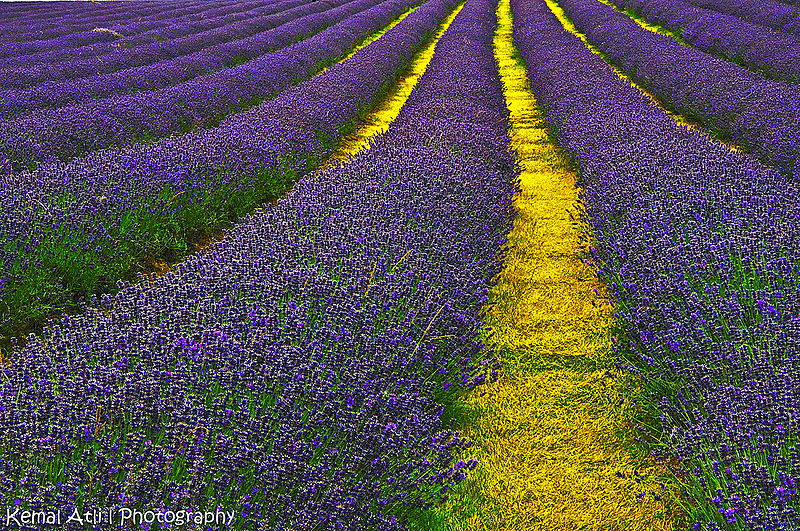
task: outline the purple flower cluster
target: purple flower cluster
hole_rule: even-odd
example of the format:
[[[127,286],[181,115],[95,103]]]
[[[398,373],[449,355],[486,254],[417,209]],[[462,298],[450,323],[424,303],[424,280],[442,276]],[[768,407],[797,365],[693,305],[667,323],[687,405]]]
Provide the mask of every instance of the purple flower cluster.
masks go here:
[[[790,174],[800,172],[800,86],[766,79],[741,67],[677,42],[673,38],[644,29],[626,15],[596,0],[560,0],[560,4],[575,25],[606,57],[652,93],[667,106],[682,114],[700,122],[714,132],[754,153],[766,162]]]
[[[56,42],[61,45],[72,46],[112,40],[114,36],[107,32],[91,31],[98,26],[114,30],[121,24],[125,24],[127,31],[144,31],[157,26],[170,18],[197,11],[197,7],[209,7],[207,3],[194,1],[188,2],[176,2],[168,7],[162,2],[136,2],[114,5],[92,6],[91,13],[84,17],[70,17],[68,13],[74,13],[72,6],[62,5],[67,10],[53,10],[41,15],[28,15],[2,22],[0,34],[6,42],[0,48],[0,57],[29,54],[45,50]],[[140,24],[136,24],[136,19],[142,19]]]
[[[0,386],[0,501],[29,507],[156,506],[178,510],[187,507],[236,510],[236,529],[401,529],[411,512],[439,501],[476,464],[455,459],[467,444],[442,421],[442,401],[493,376],[494,362],[476,338],[492,278],[501,269],[502,249],[513,217],[512,195],[516,187],[516,168],[507,147],[507,113],[492,54],[495,4],[489,0],[470,0],[438,43],[436,54],[394,127],[353,160],[300,183],[285,199],[250,216],[205,254],[191,259],[168,274],[104,297],[83,316],[67,318],[14,353]],[[435,4],[428,2],[408,18]],[[404,45],[397,39],[391,53]]]
[[[169,137],[154,143],[98,151],[66,163],[44,164],[34,172],[6,174],[0,190],[0,278],[4,278],[0,325],[14,326],[19,319],[40,315],[45,307],[63,306],[77,294],[107,290],[109,285],[133,272],[151,255],[182,254],[194,232],[219,226],[246,213],[264,201],[275,197],[299,176],[315,166],[334,146],[343,131],[353,125],[376,101],[454,6],[457,0],[430,0],[381,37],[344,62],[260,105],[227,118],[215,128]]]
[[[162,21],[153,29],[142,31],[135,25],[139,22],[134,22],[129,25],[115,25],[114,31],[123,36],[110,41],[77,46],[56,42],[47,50],[27,55],[19,55],[0,59],[0,66],[5,67],[12,65],[22,66],[34,63],[55,63],[67,60],[101,55],[122,48],[128,48],[143,44],[185,36],[226,25],[256,15],[262,15],[268,11],[274,12],[274,3],[267,0],[254,0],[250,1],[195,9],[190,13]]]
[[[768,27],[791,34],[800,35],[800,9],[788,5],[777,0],[689,0],[692,4],[719,12],[735,16],[750,23]]]
[[[72,105],[55,110],[42,110],[0,122],[0,157],[8,162],[8,167],[18,169],[31,168],[44,162],[65,161],[94,150],[145,140],[152,140],[200,126],[212,126],[228,114],[242,110],[276,94],[328,65],[349,51],[366,37],[379,30],[420,0],[354,0],[323,15],[309,17],[307,28],[315,21],[315,30],[327,22],[344,19],[312,37],[234,68],[217,71],[180,84],[155,91],[124,95]],[[292,36],[290,27],[281,32],[289,39],[302,37],[304,30],[298,27]]]
[[[527,65],[531,86],[562,146],[573,156],[580,170],[581,198],[588,224],[586,238],[594,244],[593,260],[614,296],[619,328],[615,349],[639,377],[660,416],[661,430],[655,434],[664,450],[678,459],[688,499],[687,511],[698,529],[787,530],[800,528],[800,497],[797,492],[800,470],[797,435],[800,421],[800,212],[795,206],[800,189],[794,181],[748,156],[732,151],[699,132],[680,125],[609,68],[606,63],[565,30],[543,3],[512,0],[515,23],[515,42]]]
[[[800,37],[786,34],[782,32],[743,21],[736,17],[693,6],[682,0],[617,0],[614,4],[624,9],[633,11],[648,20],[679,33],[684,41],[702,50],[763,73],[768,77],[791,82],[800,82]]]

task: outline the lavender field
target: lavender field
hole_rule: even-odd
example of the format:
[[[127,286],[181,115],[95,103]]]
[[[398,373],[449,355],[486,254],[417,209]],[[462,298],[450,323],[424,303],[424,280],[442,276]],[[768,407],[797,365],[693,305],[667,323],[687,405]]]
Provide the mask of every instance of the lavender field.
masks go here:
[[[369,530],[800,530],[800,4],[799,0],[123,0],[0,2],[0,529]]]

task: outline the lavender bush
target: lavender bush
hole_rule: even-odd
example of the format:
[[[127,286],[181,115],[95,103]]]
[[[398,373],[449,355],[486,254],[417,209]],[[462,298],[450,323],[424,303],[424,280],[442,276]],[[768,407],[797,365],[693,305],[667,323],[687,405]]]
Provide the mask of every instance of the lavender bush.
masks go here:
[[[619,0],[614,3],[623,9],[632,11],[651,21],[678,33],[684,41],[704,51],[719,56],[776,79],[792,82],[800,82],[800,37],[787,34],[743,21],[735,17],[696,7],[681,0]]]
[[[532,87],[554,131],[580,169],[581,198],[594,261],[613,294],[619,326],[615,347],[625,365],[639,376],[657,414],[653,434],[658,451],[677,458],[689,503],[687,509],[695,529],[788,530],[800,528],[796,485],[800,478],[800,455],[796,452],[800,398],[800,214],[794,205],[800,191],[795,181],[686,127],[681,126],[607,66],[604,61],[566,31],[544,4],[512,0],[515,23],[515,42],[526,63]]]
[[[236,529],[399,529],[412,511],[438,501],[475,464],[457,461],[454,456],[468,444],[442,423],[442,401],[491,377],[493,363],[476,339],[492,276],[499,272],[502,246],[510,227],[516,170],[506,144],[506,108],[491,54],[495,4],[485,0],[470,0],[441,40],[431,64],[394,127],[348,165],[334,168],[299,184],[286,199],[251,216],[203,256],[192,258],[168,275],[105,297],[83,316],[68,318],[15,353],[0,387],[0,471],[0,499],[7,504],[70,508],[94,505],[224,508],[237,511]]]
[[[94,150],[127,144],[143,140],[150,141],[200,126],[207,127],[215,125],[225,116],[257,104],[333,63],[369,35],[379,30],[420,0],[358,0],[332,10],[321,19],[340,18],[344,19],[314,36],[287,47],[236,67],[211,73],[181,84],[154,91],[118,96],[69,106],[56,110],[42,110],[0,122],[0,156],[7,161],[6,170],[31,169],[44,162],[65,161]]]
[[[716,133],[755,153],[763,160],[790,174],[798,173],[800,157],[800,86],[769,80],[738,66],[678,43],[670,37],[648,31],[624,14],[595,0],[559,0],[564,10],[579,30],[613,62],[661,100],[667,106],[702,123]]]

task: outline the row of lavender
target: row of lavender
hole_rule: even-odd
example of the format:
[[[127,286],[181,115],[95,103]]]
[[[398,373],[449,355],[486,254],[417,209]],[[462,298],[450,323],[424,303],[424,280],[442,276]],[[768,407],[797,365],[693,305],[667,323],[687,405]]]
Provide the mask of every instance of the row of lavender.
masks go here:
[[[0,387],[0,495],[3,505],[58,508],[101,506],[225,509],[235,511],[234,529],[401,529],[411,512],[436,502],[475,465],[454,458],[468,444],[442,422],[442,401],[491,377],[494,364],[476,338],[492,277],[500,271],[502,248],[512,221],[516,168],[507,147],[507,114],[492,54],[495,5],[489,0],[469,0],[438,44],[433,60],[392,129],[347,165],[332,169],[299,184],[284,200],[249,217],[205,255],[191,259],[164,277],[125,289],[82,316],[67,319],[15,353]],[[396,32],[385,37],[391,45],[384,59],[404,45],[406,35]]]
[[[91,151],[146,140],[150,141],[201,126],[211,126],[227,115],[254,105],[320,70],[354,47],[369,34],[377,31],[400,13],[401,6],[410,7],[410,2],[384,4],[386,0],[341,0],[344,4],[323,12],[302,17],[258,36],[258,41],[284,47],[232,68],[222,68],[181,83],[156,90],[121,95],[69,105],[55,110],[43,109],[0,121],[0,154],[6,162],[6,169],[31,169],[44,162],[65,161]],[[135,69],[120,73],[128,86],[160,86],[186,74],[185,69],[170,70],[167,64],[157,64],[146,69],[152,71],[150,77],[142,77]],[[49,98],[91,95],[92,89],[106,85],[101,77],[73,82],[71,92],[44,94]],[[183,63],[191,70],[202,72],[204,68],[188,59]]]
[[[271,8],[275,3],[268,0],[256,0],[244,2],[237,2],[232,4],[193,9],[191,13],[173,16],[160,22],[155,28],[147,29],[137,26],[139,19],[130,24],[120,24],[108,29],[120,35],[109,34],[114,38],[91,44],[73,44],[78,37],[72,34],[63,39],[55,39],[46,43],[46,49],[29,54],[12,56],[0,58],[0,66],[5,67],[12,65],[20,66],[43,63],[55,63],[77,58],[102,55],[116,50],[197,33],[242,20],[250,16],[256,16]],[[93,29],[90,33],[97,34]],[[110,34],[102,31],[98,33]]]
[[[620,327],[615,348],[641,381],[660,417],[660,428],[652,428],[660,450],[678,459],[689,502],[686,510],[698,529],[797,529],[800,525],[799,503],[800,459],[796,446],[800,417],[800,213],[795,206],[800,189],[794,181],[746,156],[732,151],[694,130],[679,125],[567,31],[543,3],[512,0],[515,23],[514,41],[527,64],[531,86],[555,133],[580,168],[581,197],[588,225],[586,235],[594,244],[593,259],[614,297]]]
[[[682,114],[698,121],[714,132],[756,154],[764,161],[791,175],[800,175],[800,86],[766,79],[741,67],[677,42],[673,38],[644,29],[626,15],[596,0],[558,0],[568,17],[606,57],[652,93],[667,106]]]
[[[168,71],[179,70],[189,77],[227,66],[237,61],[244,61],[270,51],[276,46],[273,35],[275,28],[308,15],[327,11],[346,2],[342,0],[285,0],[272,4],[263,14],[224,26],[184,37],[127,48],[120,48],[110,53],[53,64],[37,64],[0,68],[0,102],[3,102],[2,115],[29,109],[24,103],[32,93],[44,98],[54,93],[68,92],[85,85],[90,98],[118,91],[142,90],[135,82],[134,75],[159,77],[159,69]],[[182,81],[188,77],[180,77],[171,82]],[[159,82],[171,81],[168,76]]]
[[[162,256],[170,260],[184,253],[194,233],[216,229],[283,191],[294,180],[314,167],[332,149],[340,135],[357,121],[385,91],[420,45],[431,35],[456,0],[434,0],[420,7],[379,39],[318,76],[284,92],[274,99],[223,120],[217,127],[166,138],[157,142],[95,152],[67,163],[44,165],[35,171],[4,175],[0,193],[0,234],[4,243],[0,248],[0,312],[4,333],[57,308],[69,307],[77,295],[108,290],[116,280],[134,274],[149,256]],[[396,13],[408,6],[401,0],[392,0],[369,15],[358,18],[348,31],[361,36],[375,29],[374,15],[389,19],[385,10]],[[329,49],[323,37],[315,43],[323,50]]]
[[[791,34],[800,35],[800,9],[778,0],[689,0],[694,5],[738,17],[747,22],[768,27]]]
[[[109,3],[93,10],[85,16],[72,16],[70,12],[62,12],[26,15],[3,21],[2,30],[3,43],[2,48],[3,52],[24,53],[32,46],[37,50],[42,41],[60,37],[72,33],[79,33],[78,42],[105,40],[113,38],[113,34],[88,34],[94,27],[108,27],[120,23],[130,22],[137,18],[148,19],[144,23],[152,25],[176,15],[189,13],[199,7],[208,7],[208,3],[191,0],[168,5],[163,2],[120,2],[113,6]],[[76,4],[60,4],[71,11]]]
[[[678,33],[684,41],[702,50],[740,64],[776,79],[791,82],[800,82],[800,36],[788,35],[782,32],[743,21],[733,16],[693,6],[682,0],[615,0],[614,4],[621,8],[632,11],[648,20]]]

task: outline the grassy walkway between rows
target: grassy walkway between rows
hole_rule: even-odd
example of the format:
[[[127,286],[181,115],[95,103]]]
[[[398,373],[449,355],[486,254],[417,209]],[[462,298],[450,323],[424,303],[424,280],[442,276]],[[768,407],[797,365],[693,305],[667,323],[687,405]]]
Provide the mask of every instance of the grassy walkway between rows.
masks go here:
[[[501,0],[498,10],[499,25],[495,38],[495,51],[511,115],[511,140],[521,165],[521,190],[515,198],[516,218],[503,271],[496,281],[486,325],[500,348],[503,368],[499,381],[465,397],[463,433],[476,443],[470,451],[481,463],[468,480],[453,491],[447,504],[434,512],[419,528],[454,531],[507,530],[665,530],[674,528],[673,489],[647,455],[634,449],[632,424],[636,411],[623,376],[609,370],[612,310],[592,269],[584,263],[580,224],[576,221],[578,192],[574,174],[549,137],[545,124],[528,85],[525,69],[515,54],[512,38],[512,18],[509,0]]]

